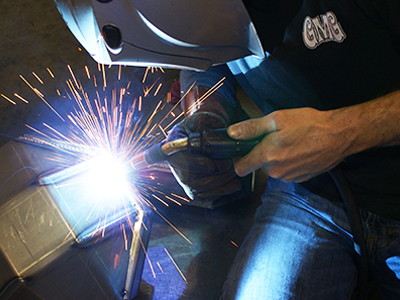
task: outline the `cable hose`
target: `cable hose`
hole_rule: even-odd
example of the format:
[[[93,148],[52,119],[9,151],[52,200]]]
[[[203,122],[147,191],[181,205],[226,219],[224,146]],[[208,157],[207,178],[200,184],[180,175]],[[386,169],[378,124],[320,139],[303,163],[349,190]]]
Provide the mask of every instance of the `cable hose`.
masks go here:
[[[354,249],[358,255],[356,258],[356,263],[358,271],[357,294],[357,300],[367,300],[367,291],[369,272],[368,259],[364,235],[363,226],[358,208],[353,194],[342,170],[339,166],[337,166],[329,172],[338,189],[344,203],[353,237]]]

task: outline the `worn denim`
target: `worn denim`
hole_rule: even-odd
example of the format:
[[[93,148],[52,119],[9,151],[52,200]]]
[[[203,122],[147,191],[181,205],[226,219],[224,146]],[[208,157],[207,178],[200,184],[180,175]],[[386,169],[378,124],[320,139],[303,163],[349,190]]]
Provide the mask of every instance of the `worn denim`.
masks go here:
[[[357,268],[355,262],[356,254],[353,247],[352,235],[345,210],[339,203],[335,203],[311,193],[296,183],[286,183],[270,178],[263,198],[262,205],[258,208],[253,225],[238,253],[224,287],[224,300],[242,299],[247,300],[276,299],[335,300],[350,299],[357,285]],[[400,299],[400,222],[390,220],[362,211],[361,215],[364,223],[370,266],[376,285],[385,299]]]

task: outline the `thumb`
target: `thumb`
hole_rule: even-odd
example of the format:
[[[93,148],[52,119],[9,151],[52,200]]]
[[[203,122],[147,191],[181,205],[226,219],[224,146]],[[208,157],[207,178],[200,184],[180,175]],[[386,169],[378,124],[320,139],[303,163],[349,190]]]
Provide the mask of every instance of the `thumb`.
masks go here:
[[[227,132],[230,137],[234,139],[246,140],[250,139],[254,139],[265,135],[276,130],[275,122],[268,116],[263,116],[265,117],[252,119],[237,123],[232,125],[228,127]]]

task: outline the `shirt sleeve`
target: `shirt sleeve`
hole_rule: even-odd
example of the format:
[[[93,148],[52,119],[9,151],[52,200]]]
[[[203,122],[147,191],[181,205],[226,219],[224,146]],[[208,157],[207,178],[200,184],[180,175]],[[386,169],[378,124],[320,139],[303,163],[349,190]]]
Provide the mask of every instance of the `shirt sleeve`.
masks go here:
[[[235,110],[236,106],[236,99],[235,95],[236,91],[236,81],[234,77],[226,65],[222,65],[216,66],[209,68],[206,72],[188,71],[181,71],[180,75],[180,79],[181,89],[184,93],[188,91],[193,84],[196,86],[203,86],[211,88],[223,79],[222,84],[216,91],[222,95],[230,104]]]

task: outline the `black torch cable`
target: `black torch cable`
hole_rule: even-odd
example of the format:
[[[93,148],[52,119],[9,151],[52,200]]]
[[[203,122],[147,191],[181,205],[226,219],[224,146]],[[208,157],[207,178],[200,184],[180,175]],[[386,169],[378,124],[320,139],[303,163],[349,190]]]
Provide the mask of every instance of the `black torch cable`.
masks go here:
[[[363,226],[358,208],[353,194],[342,170],[339,166],[337,166],[329,172],[338,189],[344,203],[353,237],[354,248],[357,254],[356,263],[358,271],[357,294],[357,299],[362,300],[367,300],[367,289],[369,273],[368,256],[365,243]]]

